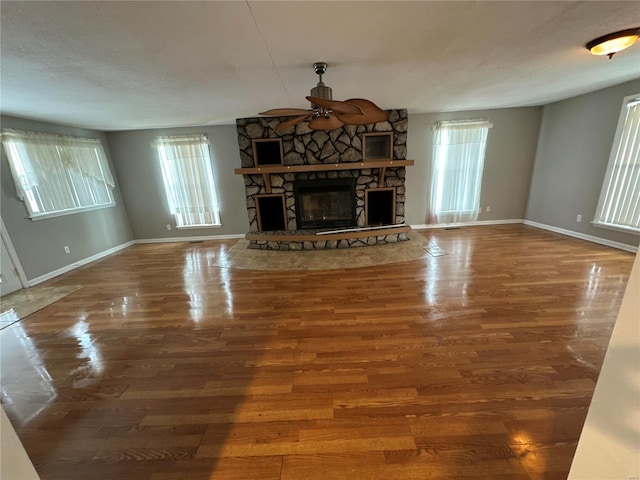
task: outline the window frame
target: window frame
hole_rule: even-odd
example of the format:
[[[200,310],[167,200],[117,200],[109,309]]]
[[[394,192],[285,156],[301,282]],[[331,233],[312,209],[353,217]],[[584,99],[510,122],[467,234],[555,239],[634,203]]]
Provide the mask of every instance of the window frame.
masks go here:
[[[19,199],[24,205],[27,211],[27,215],[30,220],[36,221],[117,206],[114,192],[115,180],[102,140],[94,137],[84,137],[32,131],[7,129],[2,129],[2,142],[15,186]],[[26,172],[24,160],[16,149],[11,149],[5,140],[5,138],[39,138],[53,140],[51,145],[57,150],[66,145],[59,143],[52,143],[57,139],[63,139],[76,142],[76,146],[83,144],[93,144],[100,149],[101,154],[96,158],[97,164],[102,173],[107,168],[110,179],[113,181],[113,185],[109,184],[109,179],[105,176],[99,181],[105,185],[104,189],[109,201],[105,202],[47,211],[40,213],[34,211],[31,203],[36,203],[33,190],[37,185],[25,190],[16,177],[14,162],[14,156],[20,164],[21,171]],[[77,190],[78,185],[73,182],[72,169],[67,167],[63,169],[66,186],[73,190]],[[73,196],[75,203],[80,203],[80,198],[76,192]],[[29,169],[33,169],[33,163],[30,158],[26,158],[29,162]],[[73,172],[74,174],[84,174],[81,172]],[[40,175],[41,171],[35,174]],[[46,205],[41,205],[44,209]]]
[[[617,155],[625,128],[625,121],[627,117],[627,110],[631,104],[636,104],[640,103],[640,92],[636,94],[624,97],[618,118],[616,130],[603,180],[597,205],[594,215],[594,219],[590,223],[595,227],[602,228],[636,235],[640,235],[640,226],[634,228],[622,225],[603,222],[597,219],[602,217],[602,212],[607,195],[608,187],[613,170],[616,164]],[[640,145],[640,133],[636,138],[636,142]]]
[[[173,219],[175,228],[179,230],[190,229],[201,229],[222,228],[222,224],[218,191],[216,184],[209,138],[206,133],[186,133],[188,134],[155,137],[154,146],[158,157],[162,180],[164,198],[167,203],[169,212]],[[166,167],[166,163],[175,159],[167,157],[166,152],[163,151],[163,143],[173,140],[175,141],[187,139],[190,137],[202,137],[200,147],[206,154],[206,166],[208,181],[210,187],[214,205],[211,214],[213,221],[218,223],[204,224],[179,224],[178,216],[185,215],[184,213],[172,212],[172,201],[170,197]]]
[[[482,192],[482,182],[484,174],[489,133],[494,124],[488,119],[482,118],[471,119],[438,121],[432,128],[432,148],[429,175],[429,199],[428,222],[433,225],[463,224],[477,221]],[[486,129],[483,142],[484,146],[479,167],[476,172],[478,180],[477,191],[477,197],[473,201],[478,204],[474,209],[439,210],[442,200],[442,189],[440,184],[444,181],[445,177],[437,173],[446,170],[440,167],[441,162],[451,154],[449,147],[457,144],[448,142],[438,142],[439,136],[444,135],[449,136],[449,132],[458,129],[468,130],[475,129]],[[440,217],[452,217],[451,221],[441,221]],[[454,217],[468,217],[472,220],[456,219]],[[442,145],[446,147],[445,151],[439,150]],[[438,179],[438,186],[434,185]]]

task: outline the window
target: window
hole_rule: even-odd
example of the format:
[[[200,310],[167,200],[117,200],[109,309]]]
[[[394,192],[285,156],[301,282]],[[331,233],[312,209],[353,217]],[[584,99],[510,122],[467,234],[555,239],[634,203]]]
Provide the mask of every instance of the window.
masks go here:
[[[627,231],[640,233],[640,97],[637,95],[626,99],[623,105],[617,130],[604,180],[602,189],[593,225],[623,229]]]
[[[201,134],[158,138],[155,145],[159,154],[164,185],[170,211],[175,216],[176,226],[180,228],[221,226],[217,199],[209,150],[209,143],[206,135]]]
[[[5,130],[2,135],[2,140],[8,159],[18,196],[26,205],[30,218],[35,219],[74,213],[91,209],[115,205],[112,191],[115,185],[102,144],[98,139],[64,136],[32,132]]]
[[[482,176],[488,130],[492,126],[490,122],[481,120],[473,121],[439,122],[434,129],[434,141],[431,174],[430,203],[430,223],[435,224],[465,222],[477,220],[479,205]]]

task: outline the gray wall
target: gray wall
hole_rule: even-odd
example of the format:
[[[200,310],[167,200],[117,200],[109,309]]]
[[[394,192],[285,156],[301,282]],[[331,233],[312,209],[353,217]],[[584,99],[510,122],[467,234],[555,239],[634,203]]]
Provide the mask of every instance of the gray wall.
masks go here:
[[[5,153],[1,147],[0,174],[1,185],[0,200],[1,215],[25,273],[29,280],[49,273],[132,240],[132,236],[125,208],[117,184],[114,193],[117,206],[34,221],[29,219],[25,204],[17,198],[16,190]],[[2,128],[9,128],[77,136],[92,137],[101,139],[109,158],[109,150],[104,134],[95,131],[68,127],[6,116],[1,116]],[[70,254],[65,254],[63,249],[66,245],[70,247]]]
[[[432,126],[438,121],[468,119],[486,119],[494,123],[488,135],[480,203],[482,210],[478,220],[499,220],[524,218],[539,131],[542,108],[538,107],[521,108],[409,115],[408,134],[408,150],[407,159],[415,159],[415,167],[407,167],[406,192],[407,197],[406,212],[406,222],[413,225],[420,225],[428,223],[428,206],[433,133]],[[491,206],[491,212],[486,212],[486,206]]]
[[[240,167],[240,159],[235,125],[214,126],[111,132],[106,133],[132,228],[134,238],[138,240],[236,234],[244,234],[249,230],[249,226],[243,179],[242,175],[235,175],[233,170]],[[174,216],[170,214],[164,190],[160,165],[156,150],[152,145],[157,136],[177,134],[206,133],[209,137],[215,181],[220,205],[222,228],[175,229]],[[171,232],[166,229],[167,223],[173,226]]]
[[[535,165],[532,178],[527,210],[525,219],[601,238],[636,246],[639,240],[638,236],[592,226],[591,222],[594,218],[624,96],[640,93],[640,79],[551,104],[544,107]],[[583,216],[581,224],[575,220],[578,214]]]

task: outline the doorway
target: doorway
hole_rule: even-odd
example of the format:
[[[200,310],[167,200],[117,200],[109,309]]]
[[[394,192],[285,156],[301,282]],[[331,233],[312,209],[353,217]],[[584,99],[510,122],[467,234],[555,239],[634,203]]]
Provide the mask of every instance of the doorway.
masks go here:
[[[10,253],[12,246],[6,234],[3,222],[0,232],[0,297],[4,296],[15,291],[22,289],[23,287],[18,271],[19,266],[14,261]]]

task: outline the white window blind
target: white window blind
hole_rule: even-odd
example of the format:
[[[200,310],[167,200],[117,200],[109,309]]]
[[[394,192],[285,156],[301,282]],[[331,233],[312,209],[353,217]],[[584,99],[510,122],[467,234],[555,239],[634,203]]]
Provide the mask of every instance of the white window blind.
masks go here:
[[[164,185],[170,211],[175,217],[177,228],[191,227],[221,226],[213,172],[209,152],[209,142],[205,134],[165,137],[159,137],[155,144],[159,154]]]
[[[596,213],[594,220],[595,225],[617,228],[640,233],[640,98],[636,97],[625,101],[619,122]]]
[[[74,213],[90,209],[115,205],[112,190],[115,186],[103,146],[99,139],[91,138],[73,137],[24,131],[4,130],[2,134],[2,140],[16,187],[17,195],[26,205],[30,218],[35,219]]]
[[[473,221],[477,219],[479,206],[481,185],[488,130],[492,126],[490,122],[481,120],[472,121],[440,122],[434,128],[434,138],[431,175],[430,200],[430,223],[435,224],[455,223]]]

